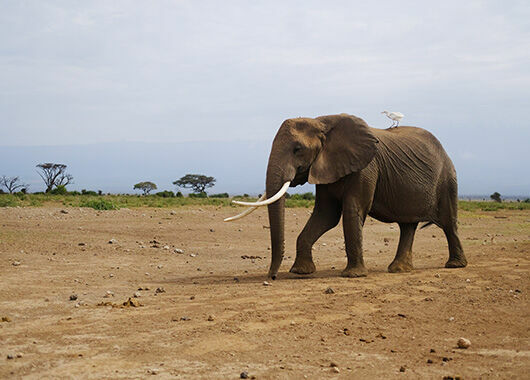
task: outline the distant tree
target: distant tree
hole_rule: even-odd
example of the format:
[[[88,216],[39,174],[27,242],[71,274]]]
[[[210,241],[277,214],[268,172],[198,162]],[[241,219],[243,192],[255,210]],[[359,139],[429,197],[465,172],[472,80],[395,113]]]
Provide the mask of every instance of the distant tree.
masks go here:
[[[494,192],[494,193],[490,195],[490,198],[495,201],[500,203],[501,201],[502,203],[501,194],[497,192]]]
[[[216,181],[217,180],[213,177],[197,174],[188,174],[173,182],[173,184],[179,187],[186,188],[191,188],[194,193],[204,193],[206,188],[213,187]]]
[[[62,164],[50,163],[42,163],[35,166],[43,172],[37,172],[41,177],[45,183],[46,189],[46,193],[48,193],[54,188],[52,187],[63,186],[65,187],[69,184],[73,183],[73,175],[66,173],[67,165]]]
[[[21,182],[18,176],[14,177],[6,177],[5,175],[0,178],[0,186],[5,187],[7,191],[11,194],[15,192],[20,189],[25,190],[29,185]]]
[[[152,190],[156,190],[157,188],[156,184],[152,182],[146,181],[145,182],[141,182],[134,185],[133,189],[139,189],[143,191],[143,195],[148,195]]]

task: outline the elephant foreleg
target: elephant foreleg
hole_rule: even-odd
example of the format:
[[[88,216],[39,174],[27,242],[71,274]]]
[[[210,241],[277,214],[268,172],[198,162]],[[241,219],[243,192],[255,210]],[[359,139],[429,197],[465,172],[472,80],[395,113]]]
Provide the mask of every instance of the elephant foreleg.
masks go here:
[[[347,265],[341,274],[344,277],[362,277],[367,275],[367,270],[364,264],[362,249],[362,230],[366,216],[360,209],[354,206],[350,206],[344,208],[343,215],[343,225],[345,241],[345,245],[347,258]]]
[[[316,269],[312,259],[312,245],[326,232],[337,225],[340,219],[341,213],[341,206],[339,202],[329,197],[325,190],[319,190],[317,185],[317,192],[314,211],[297,239],[295,262],[289,272],[300,274],[308,274],[313,273]]]
[[[396,255],[392,263],[388,266],[388,271],[392,273],[401,272],[408,272],[413,269],[412,260],[412,246],[414,237],[418,223],[399,223],[400,229],[400,238]]]

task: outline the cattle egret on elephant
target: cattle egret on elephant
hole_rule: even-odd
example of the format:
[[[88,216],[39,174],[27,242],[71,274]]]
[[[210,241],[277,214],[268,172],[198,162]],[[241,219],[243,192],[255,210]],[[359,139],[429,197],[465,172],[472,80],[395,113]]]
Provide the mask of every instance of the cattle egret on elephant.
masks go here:
[[[384,114],[393,121],[391,126],[389,127],[391,128],[396,127],[400,124],[399,123],[404,116],[402,113],[398,112],[391,112],[384,110],[386,111],[382,111],[382,114]]]

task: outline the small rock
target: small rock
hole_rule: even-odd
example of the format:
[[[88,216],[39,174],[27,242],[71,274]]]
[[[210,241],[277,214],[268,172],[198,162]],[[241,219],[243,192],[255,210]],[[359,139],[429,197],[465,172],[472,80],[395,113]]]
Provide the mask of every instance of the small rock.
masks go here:
[[[163,265],[159,264],[158,266],[157,264],[157,269],[162,269],[163,267]]]
[[[111,291],[109,290],[108,289],[103,297],[106,298],[113,297],[114,295],[115,294]]]
[[[22,353],[17,353],[16,356],[18,358],[22,358],[23,357]]]
[[[233,280],[237,283],[241,282],[240,281],[238,277],[234,277]]]
[[[430,351],[430,353],[436,353],[436,350],[431,348]]]
[[[15,261],[11,264],[14,266],[20,266],[21,264],[21,262],[17,261]]]
[[[471,341],[465,338],[461,337],[458,341],[457,344],[458,348],[465,349],[469,348],[471,345]]]
[[[166,292],[164,288],[162,287],[158,287],[155,291],[155,293],[164,293]]]
[[[456,319],[455,318],[451,316],[448,320],[451,322],[452,322]]]
[[[323,292],[326,294],[334,294],[335,292],[333,288],[329,287]]]
[[[70,295],[69,299],[70,301],[74,301],[78,299],[78,296],[75,294],[71,294],[73,295]]]
[[[240,373],[240,378],[243,379],[248,379],[249,377],[248,372],[246,371],[244,371]]]
[[[432,364],[434,362],[430,359],[428,359],[427,362],[428,364]]]
[[[87,244],[83,242],[79,242],[78,245],[79,246],[84,246]]]
[[[175,247],[174,252],[179,254],[183,254],[185,252],[181,249],[176,248]]]
[[[196,257],[196,254],[193,253],[188,256],[192,257]]]
[[[111,238],[108,242],[108,244],[116,244],[117,242],[117,240],[113,238]]]
[[[343,334],[347,336],[351,335],[350,330],[348,328],[344,328],[342,331]]]
[[[271,283],[267,282],[269,281],[264,281],[263,284],[263,286],[271,286]]]
[[[434,277],[439,278],[441,277],[439,273],[436,273],[434,276]]]
[[[12,321],[10,317],[6,316],[2,316],[4,317],[1,317],[1,322],[10,322]]]
[[[182,321],[190,321],[191,319],[191,318],[187,316],[184,316],[179,319]]]
[[[175,215],[178,213],[175,211],[173,209],[170,213],[170,215]]]
[[[14,359],[14,356],[11,354],[7,354],[7,359],[10,360]]]
[[[194,300],[195,298],[195,296],[190,296],[190,300]]]
[[[141,296],[140,292],[136,292],[132,295],[136,298],[142,297]]]
[[[399,370],[401,372],[405,372],[406,370],[407,369],[403,366],[401,366]]]
[[[211,232],[215,232],[215,230],[211,228],[209,231]]]
[[[137,307],[141,306],[140,302],[137,300],[133,298],[129,297],[128,300],[123,303],[123,306],[128,307]]]
[[[402,313],[399,313],[397,314],[399,317],[406,318],[406,315]]]
[[[331,370],[332,370],[332,372],[336,373],[340,373],[340,369],[338,367],[334,366],[333,366]]]
[[[383,238],[384,243],[388,243],[389,241],[389,239],[385,237],[384,240]]]
[[[64,214],[68,214],[68,211],[67,211],[63,209],[59,211],[61,212],[60,213]]]
[[[171,248],[167,245],[166,245],[164,246],[163,247],[164,250],[168,250]]]
[[[214,321],[214,316],[213,315],[209,315],[207,319],[207,320],[211,322],[212,321]]]

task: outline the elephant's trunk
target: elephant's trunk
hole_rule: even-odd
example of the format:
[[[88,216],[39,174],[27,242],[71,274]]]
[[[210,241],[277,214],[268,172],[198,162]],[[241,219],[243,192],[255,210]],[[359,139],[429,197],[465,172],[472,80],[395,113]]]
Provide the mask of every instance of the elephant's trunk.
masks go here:
[[[285,212],[284,208],[285,204],[285,194],[277,201],[268,206],[269,221],[270,225],[271,247],[272,254],[270,267],[268,275],[270,278],[275,279],[283,259],[285,246]],[[291,181],[294,177],[294,169],[292,174],[285,166],[275,164],[276,160],[271,156],[267,170],[266,187],[266,194],[276,194],[286,181]]]

